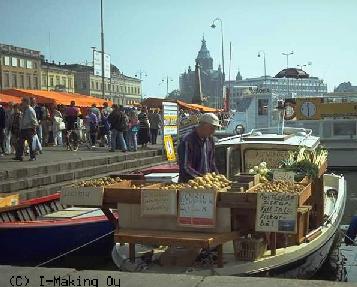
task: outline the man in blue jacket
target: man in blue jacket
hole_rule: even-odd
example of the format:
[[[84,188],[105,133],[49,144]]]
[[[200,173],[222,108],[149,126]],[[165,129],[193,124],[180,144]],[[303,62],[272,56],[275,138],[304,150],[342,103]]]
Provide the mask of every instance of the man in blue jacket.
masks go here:
[[[179,182],[187,182],[191,179],[212,172],[218,172],[215,163],[215,148],[214,141],[212,136],[217,128],[220,127],[218,116],[212,113],[208,113],[201,115],[198,126],[185,136],[180,143],[178,148],[179,176]]]

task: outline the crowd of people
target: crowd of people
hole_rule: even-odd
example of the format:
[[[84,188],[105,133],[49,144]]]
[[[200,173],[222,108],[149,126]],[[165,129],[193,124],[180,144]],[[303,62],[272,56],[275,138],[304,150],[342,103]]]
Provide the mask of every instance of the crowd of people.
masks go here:
[[[162,122],[160,110],[156,109],[149,110],[145,107],[138,108],[132,107],[124,107],[120,105],[114,104],[110,107],[106,102],[101,110],[94,104],[89,108],[84,109],[77,108],[74,100],[68,107],[62,106],[37,104],[35,98],[22,98],[21,104],[14,104],[10,103],[5,106],[0,105],[0,156],[7,154],[15,154],[14,160],[23,160],[25,154],[30,154],[30,160],[36,160],[36,156],[42,153],[42,147],[48,145],[68,147],[68,136],[69,132],[77,130],[84,130],[85,136],[89,138],[91,147],[100,146],[107,146],[109,151],[113,152],[120,149],[122,152],[133,151],[137,151],[139,146],[145,148],[149,143],[153,144],[157,144],[157,139],[162,127]]]

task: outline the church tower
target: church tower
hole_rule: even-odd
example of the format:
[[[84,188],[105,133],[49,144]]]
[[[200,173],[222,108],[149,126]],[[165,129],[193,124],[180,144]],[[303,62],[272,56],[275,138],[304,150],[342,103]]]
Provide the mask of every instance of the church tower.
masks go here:
[[[203,36],[200,52],[199,50],[198,55],[196,59],[196,62],[198,62],[202,70],[212,70],[213,68],[213,60],[210,55],[210,53],[206,46],[206,42]]]

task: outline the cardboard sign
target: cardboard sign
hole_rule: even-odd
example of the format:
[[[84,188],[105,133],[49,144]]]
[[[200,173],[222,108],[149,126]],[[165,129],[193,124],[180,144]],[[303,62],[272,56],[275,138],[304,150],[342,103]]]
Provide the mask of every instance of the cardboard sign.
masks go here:
[[[287,158],[288,158],[288,151],[286,150],[280,150],[262,149],[260,150],[250,149],[245,151],[244,156],[245,170],[247,171],[255,166],[260,164],[262,162],[266,162],[268,167],[271,168],[278,168],[281,163],[281,161]]]
[[[204,227],[214,227],[216,219],[216,191],[212,189],[212,190],[186,189],[184,189],[179,191],[178,218],[178,223],[185,226]]]
[[[141,189],[141,216],[157,216],[166,215],[177,216],[177,190],[159,190]]]
[[[298,195],[290,193],[268,192],[257,192],[257,206],[256,219],[255,230],[265,232],[272,232],[289,233],[296,234],[297,230],[297,215],[298,199]]]
[[[163,131],[164,135],[177,135],[177,121],[178,117],[177,115],[178,111],[178,107],[176,103],[168,102],[164,102],[162,103],[163,109],[163,124],[164,122]]]
[[[273,171],[273,180],[275,181],[279,180],[280,181],[284,181],[294,183],[294,181],[295,173],[291,171],[286,171],[277,170]]]
[[[172,137],[171,135],[165,135],[164,138],[164,145],[166,153],[166,154],[168,161],[176,161],[175,150]]]
[[[60,203],[64,205],[87,206],[102,206],[103,201],[104,187],[70,187],[72,186],[63,188],[61,192]]]

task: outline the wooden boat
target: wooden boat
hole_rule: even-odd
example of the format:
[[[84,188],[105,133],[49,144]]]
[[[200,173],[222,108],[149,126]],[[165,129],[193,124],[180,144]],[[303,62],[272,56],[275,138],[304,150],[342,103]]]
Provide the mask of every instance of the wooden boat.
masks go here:
[[[251,260],[237,258],[237,251],[231,241],[223,245],[224,267],[217,267],[213,264],[203,266],[195,265],[190,267],[162,266],[155,264],[150,264],[144,267],[145,272],[166,273],[182,273],[200,275],[272,276],[295,278],[310,278],[318,271],[327,258],[338,232],[341,219],[344,212],[346,197],[345,181],[343,176],[331,174],[326,174],[326,163],[320,167],[317,178],[311,182],[311,192],[306,199],[304,213],[298,215],[296,235],[277,234],[275,239],[268,240],[268,250],[258,257]],[[237,174],[247,173],[248,169],[262,161],[266,162],[268,166],[274,168],[280,161],[286,157],[288,151],[304,145],[305,149],[314,150],[319,146],[319,138],[311,135],[311,131],[304,129],[285,128],[282,134],[273,129],[254,130],[247,134],[235,136],[220,140],[216,146],[216,161],[219,171],[231,179]],[[243,202],[235,201],[233,196],[242,196],[238,193],[230,192],[220,194],[220,199],[217,199],[217,206],[224,208],[230,208],[232,221],[231,230],[240,232],[241,238],[249,239],[255,227],[256,202]],[[138,270],[135,266],[126,264],[130,251],[127,246],[116,244],[112,254],[114,262],[123,270]],[[133,235],[128,232],[121,237],[120,228],[114,238],[137,238],[137,243],[145,244],[150,241],[146,236],[149,232]],[[146,248],[142,246],[136,256],[141,256]],[[171,232],[167,232],[166,237],[159,235],[167,242]],[[230,194],[229,200],[223,200],[225,194]],[[155,219],[150,219],[153,225]],[[155,230],[152,234],[159,234]],[[194,241],[198,237],[189,239]],[[272,248],[275,252],[272,256]]]
[[[60,193],[24,201],[17,205],[0,208],[0,265],[18,265],[29,266],[40,265],[45,262],[84,245],[86,255],[90,256],[103,255],[106,251],[109,255],[113,245],[113,234],[114,225],[109,221],[100,208],[80,208],[76,207],[68,208],[60,204]]]

